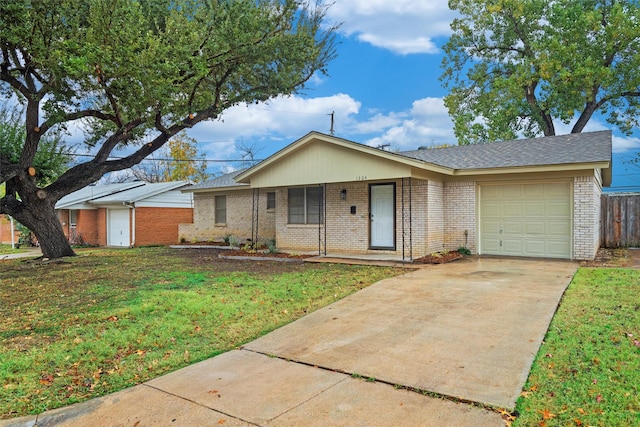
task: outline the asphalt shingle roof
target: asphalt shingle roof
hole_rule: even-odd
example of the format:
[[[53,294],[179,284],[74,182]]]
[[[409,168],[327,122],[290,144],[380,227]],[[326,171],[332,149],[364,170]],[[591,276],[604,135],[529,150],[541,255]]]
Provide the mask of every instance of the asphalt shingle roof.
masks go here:
[[[208,189],[239,186],[248,186],[248,184],[240,184],[235,181],[234,178],[246,170],[246,168],[229,173],[225,174],[204,182],[190,186],[186,191],[190,191]]]
[[[583,133],[532,139],[516,140],[432,149],[428,149],[399,152],[398,154],[430,163],[454,169],[482,169],[533,166],[599,162],[611,160],[611,131],[600,131],[599,132]]]

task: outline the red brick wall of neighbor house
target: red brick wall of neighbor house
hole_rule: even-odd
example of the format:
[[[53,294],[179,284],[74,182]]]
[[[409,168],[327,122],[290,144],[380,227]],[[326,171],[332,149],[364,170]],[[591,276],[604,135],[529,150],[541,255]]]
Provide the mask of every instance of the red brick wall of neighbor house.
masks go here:
[[[193,208],[162,208],[152,207],[146,208],[142,207],[136,209],[135,216],[135,246],[166,244],[175,244],[179,243],[178,230],[178,224],[183,223],[193,223]]]
[[[99,224],[97,220],[98,214],[98,210],[78,210],[76,220],[76,242],[71,243],[83,243],[91,245],[98,245],[98,234]]]
[[[100,246],[107,246],[107,223],[106,208],[98,208],[96,214],[96,224],[97,240],[96,244]]]
[[[7,219],[5,215],[0,215],[0,243],[11,244],[11,224],[9,219]],[[19,233],[14,230],[14,243],[18,243]],[[14,228],[16,227],[16,223],[14,220]]]

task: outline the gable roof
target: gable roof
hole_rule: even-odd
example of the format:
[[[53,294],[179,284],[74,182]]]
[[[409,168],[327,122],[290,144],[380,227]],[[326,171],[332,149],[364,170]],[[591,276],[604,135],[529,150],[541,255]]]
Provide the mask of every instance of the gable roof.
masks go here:
[[[181,191],[186,192],[199,192],[213,189],[217,189],[235,187],[248,187],[248,184],[239,183],[235,181],[236,177],[248,169],[249,168],[244,168],[239,170],[224,174],[207,181],[197,184],[193,185]]]
[[[352,141],[314,131],[312,131],[259,163],[235,177],[236,182],[249,184],[252,176],[266,169],[316,141],[321,141],[352,150],[361,154],[389,160],[411,167],[424,168],[424,161],[400,155],[396,153],[383,150]],[[443,173],[447,172],[449,168],[437,165],[433,165],[432,170]]]
[[[148,183],[141,181],[133,181],[135,182],[100,185],[87,186],[60,199],[56,204],[55,209],[61,209],[76,208],[80,205],[90,206],[93,205],[111,203],[130,203],[142,200],[173,190],[190,185],[189,181],[178,181],[158,183]]]
[[[133,182],[121,183],[102,185],[90,185],[69,194],[63,197],[56,203],[55,208],[58,209],[63,209],[73,205],[84,203],[105,196],[141,186],[143,186],[145,183],[141,181],[135,181]]]
[[[442,148],[407,151],[398,153],[405,156],[457,170],[468,169],[482,169],[516,167],[608,162],[611,160],[611,131],[600,131],[589,133],[573,134],[540,138],[516,140]]]
[[[136,187],[117,193],[102,197],[92,200],[93,203],[132,203],[152,197],[166,192],[190,185],[189,181],[171,181],[173,182],[149,183],[144,183],[144,185]]]

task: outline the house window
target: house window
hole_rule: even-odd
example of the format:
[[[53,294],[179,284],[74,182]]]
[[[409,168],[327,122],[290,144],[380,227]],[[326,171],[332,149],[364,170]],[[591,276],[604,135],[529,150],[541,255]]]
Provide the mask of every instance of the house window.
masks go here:
[[[276,193],[274,192],[267,192],[267,210],[274,210],[276,206]]]
[[[301,188],[292,188],[288,189],[288,220],[289,224],[317,224],[323,222],[323,214],[322,210],[323,202],[323,191],[322,187],[305,187]]]
[[[69,221],[70,227],[75,228],[77,223],[77,210],[70,210],[69,213]]]
[[[215,224],[226,224],[226,198],[225,194],[220,196],[215,196]]]

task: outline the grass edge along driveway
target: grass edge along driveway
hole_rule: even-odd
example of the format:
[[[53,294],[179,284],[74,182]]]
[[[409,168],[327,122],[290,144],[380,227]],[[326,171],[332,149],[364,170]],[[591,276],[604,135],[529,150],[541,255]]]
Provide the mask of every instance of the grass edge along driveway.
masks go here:
[[[122,250],[97,249],[80,252],[80,256],[49,264],[40,264],[18,260],[0,263],[0,370],[0,419],[39,413],[123,389],[237,347],[291,321],[384,278],[404,273],[406,269],[342,265],[310,264],[299,265],[270,262],[244,262],[219,260],[215,251],[182,251],[163,248],[142,248]]]
[[[640,270],[616,268],[580,268],[565,293],[535,360],[525,387],[517,403],[513,427],[528,426],[640,426]]]

